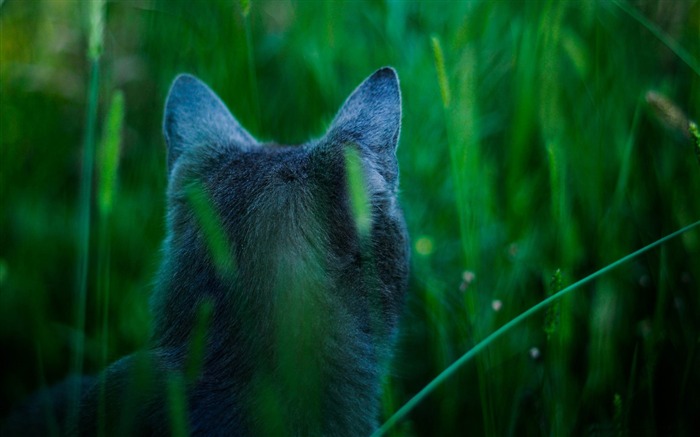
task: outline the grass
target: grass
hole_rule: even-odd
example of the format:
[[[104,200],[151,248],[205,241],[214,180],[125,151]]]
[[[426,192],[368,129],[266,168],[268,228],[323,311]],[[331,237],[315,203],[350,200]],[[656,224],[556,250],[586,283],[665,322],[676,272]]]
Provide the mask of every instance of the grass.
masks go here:
[[[392,65],[400,75],[404,114],[399,150],[401,198],[412,240],[412,275],[394,363],[384,383],[382,421],[391,435],[656,434],[694,435],[698,429],[700,371],[700,232],[694,227],[700,217],[700,156],[696,121],[700,118],[700,2],[554,1],[502,2],[372,2],[214,1],[195,6],[186,1],[75,2],[6,0],[0,4],[0,316],[0,339],[6,359],[0,383],[0,415],[37,388],[60,381],[71,372],[91,373],[146,343],[150,326],[147,302],[164,232],[165,150],[161,132],[162,107],[170,83],[178,72],[195,73],[215,89],[243,125],[261,139],[294,144],[322,134],[347,94],[377,67]],[[190,373],[170,382],[173,429],[187,433],[181,387]],[[192,192],[209,240],[219,241],[206,201]],[[206,331],[210,309],[201,308],[201,332]],[[361,190],[355,194],[357,215],[363,215]],[[284,427],[271,416],[270,429]]]
[[[89,36],[87,58],[90,65],[90,73],[88,87],[89,92],[86,108],[85,135],[83,150],[81,179],[77,221],[79,225],[80,234],[79,238],[80,244],[77,267],[77,288],[74,302],[77,334],[74,338],[75,343],[72,356],[71,373],[77,375],[83,374],[85,340],[83,336],[85,326],[90,245],[93,179],[95,152],[95,141],[97,126],[97,113],[100,68],[100,58],[102,50],[104,22],[104,1],[96,1],[90,3],[88,9]],[[77,380],[72,390],[68,415],[68,428],[73,428],[77,422],[79,415],[80,384]]]
[[[700,221],[697,221],[630,254],[556,293],[514,318],[481,341],[442,372],[390,417],[374,435],[378,436],[382,435],[404,417],[419,403],[439,385],[443,383],[461,367],[501,336],[514,329],[517,324],[571,292],[600,276],[660,245],[693,229],[700,226]],[[621,402],[617,393],[615,397],[616,409]],[[615,413],[619,416],[617,409]]]
[[[100,317],[102,321],[100,342],[101,346],[101,356],[100,367],[104,368],[109,365],[109,337],[110,321],[109,316],[111,271],[110,260],[109,233],[109,221],[114,203],[119,159],[119,149],[124,113],[124,100],[123,93],[116,91],[112,97],[104,126],[103,136],[98,154],[98,167],[99,171],[97,189],[97,201],[99,214],[98,259],[97,273],[99,282],[97,286],[98,304],[101,308]],[[104,378],[101,379],[99,415],[103,419],[106,415],[106,404],[104,398]],[[107,432],[103,427],[104,420],[98,420],[101,426],[98,434],[103,435]]]

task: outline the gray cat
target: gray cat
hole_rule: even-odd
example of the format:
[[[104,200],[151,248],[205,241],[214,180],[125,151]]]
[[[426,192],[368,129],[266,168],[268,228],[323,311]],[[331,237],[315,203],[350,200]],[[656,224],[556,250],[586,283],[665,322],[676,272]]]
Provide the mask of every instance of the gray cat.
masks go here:
[[[150,349],[121,359],[96,378],[82,379],[82,402],[74,420],[65,420],[68,381],[40,398],[54,400],[55,428],[61,433],[95,434],[100,426],[108,434],[167,434],[183,431],[199,435],[301,435],[367,436],[376,428],[379,412],[380,380],[389,359],[407,283],[409,247],[403,216],[397,201],[398,167],[395,153],[399,138],[401,107],[398,77],[392,68],[382,68],[373,74],[350,95],[323,138],[296,147],[260,143],[241,127],[219,99],[206,85],[190,75],[180,75],[173,83],[165,106],[164,131],[168,152],[167,234],[163,248],[164,257],[152,303],[154,326]],[[44,418],[46,405],[36,402],[24,409]],[[22,430],[16,416],[8,424],[7,430]]]

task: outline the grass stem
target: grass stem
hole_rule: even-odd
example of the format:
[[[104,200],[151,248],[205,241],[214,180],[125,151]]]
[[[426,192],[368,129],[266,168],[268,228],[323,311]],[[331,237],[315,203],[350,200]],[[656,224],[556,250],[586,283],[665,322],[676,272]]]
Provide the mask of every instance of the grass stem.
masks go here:
[[[652,243],[632,253],[625,256],[545,299],[514,318],[481,341],[438,375],[386,421],[372,436],[378,437],[383,435],[410,412],[429,394],[449,378],[460,368],[493,342],[524,320],[567,294],[646,252],[665,243],[670,240],[685,233],[700,225],[699,220]]]

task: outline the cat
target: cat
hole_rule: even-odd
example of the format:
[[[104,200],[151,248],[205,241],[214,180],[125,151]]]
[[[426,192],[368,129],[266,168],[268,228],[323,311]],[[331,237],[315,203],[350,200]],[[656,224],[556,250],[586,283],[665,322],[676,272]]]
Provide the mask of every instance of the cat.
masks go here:
[[[100,376],[63,382],[22,411],[36,416],[30,426],[15,414],[6,425],[6,434],[53,430],[61,434],[136,434],[167,435],[183,431],[195,435],[289,435],[368,436],[378,426],[380,385],[390,358],[407,286],[410,243],[397,195],[399,178],[396,154],[401,122],[401,100],[398,76],[391,67],[377,70],[348,97],[323,137],[296,147],[261,143],[244,130],[213,91],[195,77],[183,73],[174,80],[165,104],[163,128],[167,150],[167,231],[162,250],[163,259],[152,298],[153,331],[149,348],[113,363]],[[81,393],[80,407],[71,421],[66,392],[77,383]],[[55,416],[52,427],[40,418]]]

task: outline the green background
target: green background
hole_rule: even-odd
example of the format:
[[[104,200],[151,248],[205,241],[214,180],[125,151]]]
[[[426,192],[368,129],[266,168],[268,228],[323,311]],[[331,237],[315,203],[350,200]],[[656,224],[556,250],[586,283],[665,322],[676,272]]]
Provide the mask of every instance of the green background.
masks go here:
[[[0,351],[0,417],[28,394],[69,374],[77,347],[84,347],[84,372],[91,373],[146,343],[149,329],[148,299],[164,234],[165,148],[161,132],[163,104],[171,80],[180,72],[192,72],[210,85],[249,131],[259,139],[295,144],[321,135],[346,96],[375,69],[389,64],[399,71],[403,101],[403,120],[400,145],[401,197],[412,239],[412,275],[395,358],[382,401],[384,420],[441,371],[487,335],[556,290],[677,229],[700,219],[700,155],[687,130],[687,118],[700,119],[700,1],[646,1],[317,2],[305,1],[116,1],[105,4],[103,21],[90,19],[90,1],[44,0],[0,2]],[[700,232],[696,228],[587,285],[507,332],[434,392],[392,431],[398,435],[490,435],[653,434],[698,435],[700,418]],[[109,173],[109,144],[118,144],[118,167],[111,209],[105,209],[104,175]],[[108,112],[117,92],[124,93],[122,128],[109,129]],[[103,43],[90,52],[90,29],[103,30]],[[91,58],[96,61],[96,99],[90,97]],[[96,147],[94,167],[84,156],[86,139]],[[86,296],[84,327],[78,320],[81,286]],[[90,100],[97,105],[94,126],[87,114]],[[90,221],[80,219],[86,205],[91,205]]]

